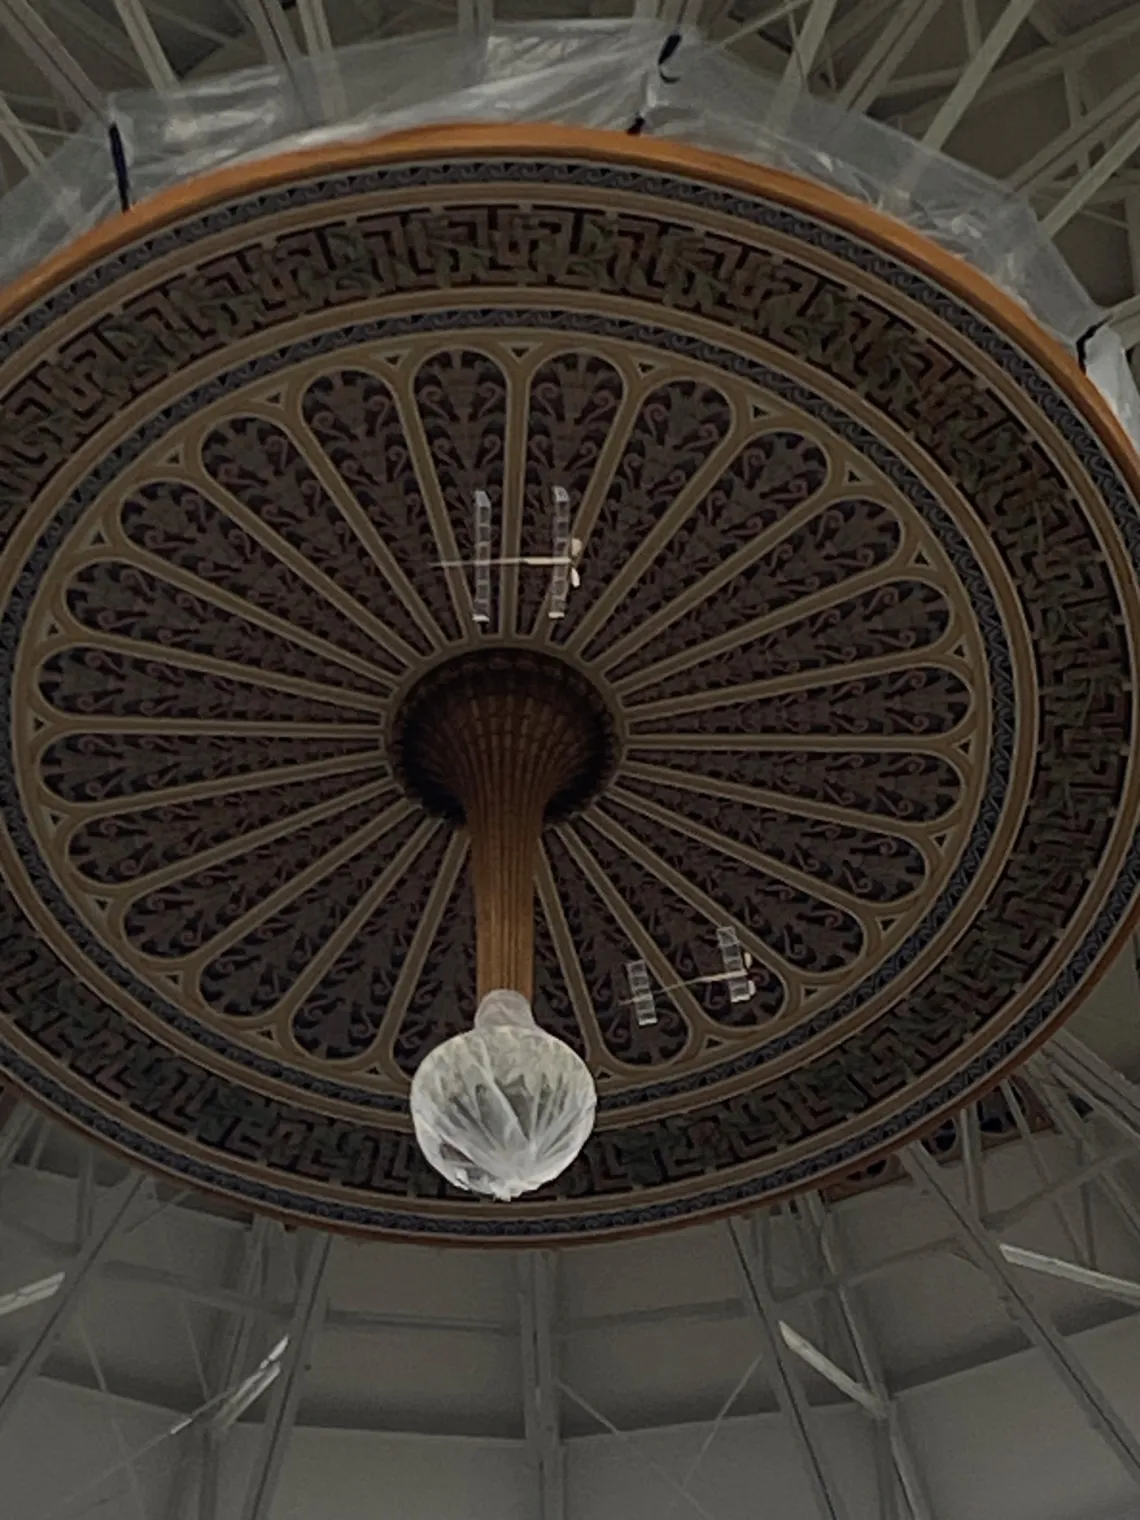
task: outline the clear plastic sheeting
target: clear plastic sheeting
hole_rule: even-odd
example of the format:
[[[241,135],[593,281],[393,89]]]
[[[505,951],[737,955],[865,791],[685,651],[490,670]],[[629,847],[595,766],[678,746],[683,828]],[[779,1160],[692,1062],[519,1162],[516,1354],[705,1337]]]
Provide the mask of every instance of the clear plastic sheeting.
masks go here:
[[[688,31],[677,32],[658,22],[623,19],[499,26],[482,37],[447,31],[384,41],[184,84],[169,92],[131,91],[109,97],[108,114],[122,132],[134,201],[217,168],[307,147],[371,138],[430,123],[542,121],[630,131],[680,140],[800,174],[874,206],[968,261],[1014,297],[1073,349],[1095,331],[1097,357],[1089,372],[1140,447],[1140,401],[1119,340],[1059,254],[1021,195],[879,122],[803,92],[787,100],[778,83]],[[105,122],[92,122],[67,141],[43,167],[0,200],[0,285],[119,210]]]
[[[587,1065],[563,1042],[537,1026],[528,1000],[516,991],[500,990],[486,994],[476,1014],[474,1029],[443,1042],[424,1059],[413,1078],[410,1107],[418,1142],[431,1165],[458,1188],[508,1201],[539,1188],[560,1175],[578,1155],[594,1125],[597,1092]]]

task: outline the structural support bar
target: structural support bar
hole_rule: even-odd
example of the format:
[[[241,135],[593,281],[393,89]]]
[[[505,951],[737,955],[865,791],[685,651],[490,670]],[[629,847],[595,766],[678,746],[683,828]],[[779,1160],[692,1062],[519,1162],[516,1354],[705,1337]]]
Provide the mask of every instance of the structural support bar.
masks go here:
[[[0,98],[0,139],[8,145],[26,170],[35,170],[44,162],[45,156],[36,143],[30,132],[5,99]]]
[[[1130,79],[1097,103],[1093,109],[1073,120],[1065,130],[1051,140],[1013,173],[1008,179],[1012,187],[1030,194],[1058,180],[1087,154],[1089,149],[1098,147],[1140,112],[1140,101],[1134,81]]]
[[[210,1357],[209,1377],[217,1396],[230,1392],[246,1369],[256,1317],[254,1309],[246,1309],[227,1320]],[[220,1428],[216,1417],[204,1428],[194,1433],[200,1464],[198,1520],[218,1520],[220,1508],[221,1471],[221,1446],[230,1428]],[[240,1259],[236,1270],[237,1289],[244,1294],[255,1295],[263,1285],[265,1252],[271,1229],[270,1222],[263,1216],[257,1216],[239,1247]]]
[[[808,88],[808,82],[838,0],[811,0],[811,4],[798,29],[793,26],[793,46],[772,106],[772,117],[782,125],[791,111],[798,94]]]
[[[819,1194],[808,1194],[804,1206],[815,1231],[823,1266],[836,1284],[835,1295],[863,1377],[872,1394],[885,1411],[891,1456],[912,1520],[934,1520],[933,1509],[899,1409],[888,1388],[870,1330],[858,1301],[850,1288],[844,1286],[843,1279],[849,1267],[832,1228],[834,1221],[829,1218]]]
[[[851,110],[865,111],[874,103],[883,88],[906,58],[941,5],[942,0],[899,0],[878,30],[871,44],[855,66],[838,96],[838,103]]]
[[[285,12],[280,0],[241,0],[241,8],[248,20],[268,63],[277,66],[287,66],[300,56],[300,49],[289,19]]]
[[[287,1448],[300,1403],[303,1380],[309,1362],[312,1346],[324,1314],[325,1304],[324,1279],[333,1237],[327,1234],[309,1234],[309,1248],[289,1336],[289,1344],[282,1361],[282,1372],[276,1381],[263,1432],[261,1445],[242,1511],[242,1520],[270,1520]]]
[[[975,98],[988,101],[1009,96],[1029,88],[1043,80],[1061,76],[1065,70],[1081,66],[1097,53],[1125,44],[1140,30],[1140,15],[1130,7],[1067,35],[1059,45],[1039,49],[994,71],[982,85]],[[945,102],[926,104],[905,115],[899,125],[917,135],[934,119]]]
[[[461,34],[475,36],[484,35],[490,30],[493,23],[493,0],[457,0],[457,10],[456,25]]]
[[[1125,165],[1140,146],[1140,118],[1131,122],[1089,169],[1081,174],[1058,203],[1042,218],[1042,226],[1049,235],[1055,237],[1085,206],[1097,190]]]
[[[105,104],[104,95],[69,52],[29,0],[0,0],[0,27],[7,31],[20,50],[57,93],[60,99],[78,116],[84,117],[89,113],[103,115]]]
[[[1045,1105],[1060,1133],[1076,1146],[1078,1154],[1086,1160],[1086,1169],[1111,1157],[1112,1165],[1098,1165],[1090,1179],[1109,1200],[1135,1240],[1140,1241],[1140,1210],[1135,1199],[1115,1171],[1117,1160],[1135,1160],[1136,1138],[1126,1126],[1123,1156],[1119,1147],[1105,1151],[1102,1156],[1091,1160],[1094,1151],[1101,1148],[1095,1143],[1091,1129],[1078,1115],[1067,1095],[1061,1079],[1051,1075],[1048,1065],[1043,1064],[1035,1069],[1040,1073],[1036,1088],[1039,1100]]]
[[[1115,1124],[1136,1139],[1140,1139],[1140,1090],[1117,1072],[1075,1037],[1062,1030],[1050,1043],[1043,1054],[1034,1064],[1052,1069],[1062,1080],[1067,1080],[1088,1096]]]
[[[519,1258],[519,1298],[522,1345],[524,1420],[527,1443],[533,1459],[539,1494],[539,1520],[565,1520],[564,1458],[561,1444],[558,1383],[553,1330],[555,1258],[549,1252],[530,1252]]]
[[[131,1172],[113,1194],[108,1214],[90,1236],[66,1273],[62,1285],[52,1297],[6,1370],[0,1390],[0,1431],[10,1418],[22,1394],[41,1369],[56,1338],[76,1309],[91,1278],[96,1275],[102,1260],[113,1245],[127,1217],[141,1194],[152,1185],[144,1174]]]
[[[9,1114],[0,1133],[0,1176],[11,1165],[24,1142],[35,1127],[41,1116],[27,1102],[19,1102]]]
[[[865,1385],[852,1377],[808,1340],[787,1323],[781,1321],[779,1327],[784,1344],[805,1363],[853,1401],[861,1406],[875,1419],[884,1419],[886,1414],[885,1407]]]
[[[160,91],[172,88],[177,82],[177,76],[162,46],[142,0],[114,0],[115,7],[124,28],[153,88]]]
[[[811,1425],[811,1412],[785,1346],[768,1285],[757,1263],[744,1225],[738,1220],[731,1220],[728,1226],[747,1292],[762,1339],[766,1370],[781,1410],[793,1433],[820,1520],[845,1520],[845,1511],[837,1489],[829,1475]]]
[[[1102,1273],[1079,1264],[1012,1245],[1003,1243],[1000,1248],[1005,1259],[1011,1263],[1042,1274],[1078,1284],[1133,1305],[1140,1306],[1140,1283]]]
[[[958,1198],[951,1179],[921,1144],[909,1146],[900,1156],[909,1175],[926,1194],[941,1204],[952,1223],[967,1257],[990,1278],[1004,1304],[1032,1344],[1040,1350],[1095,1429],[1118,1458],[1136,1484],[1140,1487],[1140,1442],[1116,1412],[1052,1322],[1033,1301],[1022,1280],[1007,1261],[999,1245],[982,1224]]]
[[[988,79],[1037,0],[1007,0],[1006,6],[991,28],[977,52],[973,55],[953,89],[940,107],[922,139],[925,146],[940,150]]]

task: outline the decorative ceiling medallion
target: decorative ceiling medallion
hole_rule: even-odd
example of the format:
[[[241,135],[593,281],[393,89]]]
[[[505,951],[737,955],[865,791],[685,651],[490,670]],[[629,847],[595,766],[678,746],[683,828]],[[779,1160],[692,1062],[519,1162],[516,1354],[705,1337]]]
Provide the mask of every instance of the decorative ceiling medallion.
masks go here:
[[[560,1240],[684,1221],[824,1181],[864,1165],[996,1078],[1059,1022],[1128,927],[1138,882],[1134,648],[1140,532],[1134,460],[1088,382],[1019,309],[958,262],[876,215],[809,184],[672,145],[531,126],[433,132],[251,167],[185,187],[92,236],[9,296],[0,337],[0,497],[3,715],[0,1063],[24,1087],[92,1133],[190,1181],[329,1226],[453,1239]],[[578,724],[538,871],[534,1007],[540,1022],[586,1058],[599,1084],[598,1128],[570,1171],[512,1206],[456,1192],[428,1167],[412,1139],[408,1081],[427,1052],[468,1023],[475,1001],[474,922],[465,839],[446,806],[457,756],[434,770],[415,745],[421,713],[443,711],[496,664]],[[555,490],[569,493],[582,582],[550,618],[550,570],[512,563],[495,574],[489,623],[472,616],[473,496],[488,493],[496,558],[549,557]],[[752,958],[753,998],[732,1002],[719,972],[717,929],[728,926]],[[657,1022],[634,1019],[625,968],[641,959],[656,987]]]

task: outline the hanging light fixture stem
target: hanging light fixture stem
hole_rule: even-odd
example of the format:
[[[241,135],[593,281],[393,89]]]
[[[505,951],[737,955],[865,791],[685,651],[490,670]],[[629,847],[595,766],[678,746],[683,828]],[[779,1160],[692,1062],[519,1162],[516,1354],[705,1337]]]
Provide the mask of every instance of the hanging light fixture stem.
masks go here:
[[[498,649],[457,657],[430,674],[404,701],[389,746],[397,776],[430,808],[464,825],[468,833],[476,925],[478,997],[499,989],[513,990],[534,1001],[535,877],[544,825],[579,808],[605,784],[616,760],[615,728],[604,701],[588,680],[560,659],[513,649]]]

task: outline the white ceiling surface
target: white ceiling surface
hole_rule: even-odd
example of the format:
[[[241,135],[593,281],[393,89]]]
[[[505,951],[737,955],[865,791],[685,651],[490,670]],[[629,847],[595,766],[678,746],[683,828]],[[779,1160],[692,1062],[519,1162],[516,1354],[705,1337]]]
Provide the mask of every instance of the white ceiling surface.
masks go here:
[[[105,1227],[132,1182],[124,1167],[15,1107],[0,1135],[0,1518],[11,1520],[675,1520],[1140,1520],[1140,1095],[1101,1072],[1091,1118],[1063,1109],[1072,1134],[1045,1133],[942,1170],[952,1201],[901,1182],[823,1209],[816,1200],[748,1227],[739,1240],[759,1297],[751,1293],[728,1225],[536,1258],[336,1241],[328,1244],[147,1183],[112,1234]],[[1057,240],[1096,300],[1110,306],[1128,343],[1140,338],[1140,169],[1126,149],[1140,128],[1140,3],[1097,0],[804,0],[638,0],[640,13],[700,22],[761,69],[783,70],[793,41],[786,17],[746,34],[748,24],[787,11],[818,92],[836,94],[860,71],[859,105],[922,135],[992,30],[1019,17],[1007,47],[971,76],[972,97],[946,149],[1031,191],[1038,211],[1077,206]],[[0,24],[47,23],[53,39],[39,68],[7,44],[0,48],[0,170],[9,184],[75,124],[79,94],[257,63],[289,25],[300,46],[328,32],[338,45],[380,32],[488,24],[491,0],[299,0],[290,21],[268,0],[3,0]],[[1117,1070],[1140,1079],[1140,985],[1129,955],[1098,986],[1072,1029]],[[210,1419],[287,1334],[281,1373],[226,1432]],[[874,1415],[786,1349],[783,1322],[854,1379]],[[1103,1274],[1077,1283],[1002,1262],[1002,1241]],[[497,17],[586,15],[588,0],[497,0]],[[3,1296],[60,1272],[64,1283],[39,1304],[7,1312]],[[596,0],[592,14],[628,13],[635,0]],[[886,45],[912,19],[910,50]],[[1116,144],[1114,172],[1096,168]]]

